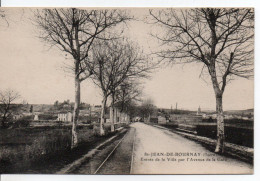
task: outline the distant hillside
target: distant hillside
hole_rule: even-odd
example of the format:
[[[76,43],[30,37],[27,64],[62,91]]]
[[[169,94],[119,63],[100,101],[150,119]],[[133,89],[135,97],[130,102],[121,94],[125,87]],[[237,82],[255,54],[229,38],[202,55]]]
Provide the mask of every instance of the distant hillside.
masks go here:
[[[32,105],[33,107],[33,111],[36,112],[40,112],[57,111],[69,111],[73,109],[74,102],[73,104],[72,102],[68,104],[60,103],[58,107],[56,106],[53,105],[55,104],[29,104],[29,108]],[[88,109],[89,105],[90,104],[81,103],[80,108],[80,110]]]
[[[253,116],[254,112],[254,109],[247,109],[245,110],[232,110],[224,111],[225,114],[230,114],[241,115],[245,115],[252,114]]]
[[[195,111],[185,110],[179,109],[181,110],[177,109],[178,110],[174,109],[168,109],[162,108],[160,109],[159,107],[158,111],[163,112],[169,114],[194,114],[197,112]]]
[[[244,110],[230,110],[224,111],[224,114],[237,115],[241,115],[239,116],[246,115],[250,115],[248,114],[254,115],[254,109],[248,109]],[[175,110],[161,108],[161,110],[159,107],[158,111],[162,111],[169,114],[169,113],[178,114],[196,114],[197,112],[198,111],[183,110],[173,109]],[[213,110],[203,110],[200,112],[207,114],[214,114],[217,112]]]

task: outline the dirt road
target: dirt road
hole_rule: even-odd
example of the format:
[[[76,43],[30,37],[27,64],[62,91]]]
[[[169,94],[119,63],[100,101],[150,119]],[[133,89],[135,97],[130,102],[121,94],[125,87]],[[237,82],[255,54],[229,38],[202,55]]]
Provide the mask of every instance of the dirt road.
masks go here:
[[[85,161],[82,165],[71,173],[78,174],[249,174],[253,173],[253,165],[238,160],[223,156],[217,155],[215,153],[211,152],[201,145],[195,142],[167,130],[155,127],[142,123],[133,123],[123,137],[119,137],[107,146],[102,149],[99,149],[96,155],[90,159]]]
[[[182,137],[169,131],[165,130],[141,123],[135,123],[130,126],[136,129],[134,148],[134,157],[132,165],[132,174],[248,174],[253,173],[253,166],[244,162],[222,156],[217,155],[209,151],[205,148],[199,144],[195,142]]]

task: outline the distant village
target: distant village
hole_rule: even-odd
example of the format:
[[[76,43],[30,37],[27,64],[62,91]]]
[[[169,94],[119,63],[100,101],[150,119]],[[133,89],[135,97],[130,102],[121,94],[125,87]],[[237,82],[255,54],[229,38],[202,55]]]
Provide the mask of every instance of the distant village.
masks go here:
[[[70,102],[70,100],[65,100],[67,101],[61,102],[56,101],[53,105],[47,104],[27,104],[23,105],[21,109],[13,114],[13,118],[14,120],[18,120],[24,118],[29,120],[33,120],[34,122],[47,121],[56,121],[61,122],[68,123],[72,122],[73,114],[73,108],[74,102]],[[85,103],[81,103],[80,106],[80,119],[79,119],[81,123],[88,123],[99,122],[100,117],[102,108],[101,109],[101,105],[92,105]],[[130,122],[129,117],[129,116],[122,112],[121,112],[117,109],[115,109],[116,119],[119,122]],[[108,123],[110,122],[110,107],[106,107],[105,122]]]
[[[193,111],[181,109],[178,109],[177,104],[176,102],[176,106],[174,110],[171,105],[171,109],[163,108],[158,108],[150,117],[146,118],[144,118],[143,122],[152,122],[160,124],[174,123],[178,124],[182,123],[189,124],[194,124],[202,122],[205,123],[216,123],[217,115],[215,111],[206,110],[202,110],[200,106],[198,107],[197,111]],[[224,111],[224,119],[228,122],[234,120],[239,121],[253,121],[254,117],[254,109],[249,109],[245,110],[242,110]],[[138,120],[143,120],[141,119],[143,118],[139,117],[135,119]]]
[[[140,114],[135,115],[130,121],[130,116],[122,112],[121,113],[119,109],[115,109],[116,115],[116,120],[122,122],[152,122],[161,124],[165,124],[169,122],[188,123],[211,122],[216,122],[217,114],[213,111],[202,110],[200,106],[199,106],[197,111],[193,111],[178,109],[176,102],[176,106],[173,110],[172,106],[170,109],[164,108],[157,108],[151,112],[151,115],[147,117]],[[68,123],[72,122],[73,113],[73,107],[74,103],[69,100],[61,102],[56,101],[53,105],[41,104],[30,104],[24,105],[22,109],[18,112],[13,115],[13,119],[16,120],[23,118],[29,119],[35,121],[57,121],[61,122]],[[101,113],[101,105],[92,105],[85,103],[80,103],[80,117],[79,121],[82,123],[88,123],[99,122],[100,117]],[[254,113],[254,109],[247,109],[249,110],[233,111],[228,111],[224,112],[224,116],[225,120],[232,120],[232,119],[253,121]],[[110,122],[110,107],[106,107],[105,122],[108,123]]]

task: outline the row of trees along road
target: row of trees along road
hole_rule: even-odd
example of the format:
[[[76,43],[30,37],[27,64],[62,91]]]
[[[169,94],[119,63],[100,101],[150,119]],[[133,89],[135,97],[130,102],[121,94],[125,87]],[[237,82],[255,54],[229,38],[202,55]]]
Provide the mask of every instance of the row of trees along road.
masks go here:
[[[105,109],[108,97],[111,96],[111,103],[112,113],[110,118],[112,122],[111,131],[114,132],[115,110],[115,105],[116,101],[125,101],[126,97],[126,93],[129,96],[135,96],[136,92],[126,92],[126,91],[127,87],[132,91],[131,86],[136,79],[142,78],[147,76],[147,73],[153,68],[153,64],[149,62],[148,57],[144,56],[137,46],[133,43],[125,39],[118,39],[114,40],[104,42],[102,41],[97,41],[94,46],[92,50],[93,62],[93,79],[96,85],[97,85],[101,88],[103,96],[102,105],[101,119],[100,124],[100,134],[103,135],[104,133],[103,126],[105,113]],[[120,94],[122,99],[117,99]]]
[[[152,114],[156,113],[157,108],[156,107],[154,104],[154,101],[150,98],[143,100],[141,105],[139,107],[139,114],[142,118],[144,122],[146,118],[149,123],[151,120],[151,118]]]
[[[244,8],[240,9],[236,8],[204,8],[200,9],[180,9],[176,10],[172,9],[156,10],[150,10],[151,19],[152,23],[159,25],[163,28],[164,33],[154,36],[161,41],[163,49],[157,53],[158,56],[171,63],[187,63],[198,62],[203,65],[202,71],[205,71],[211,80],[215,94],[216,101],[217,123],[217,142],[215,152],[224,152],[224,119],[222,101],[224,91],[228,82],[229,82],[236,76],[246,78],[253,76],[253,69],[254,59],[253,55],[254,47],[254,13],[253,9]]]
[[[197,8],[193,9],[175,9],[150,10],[150,22],[160,26],[163,30],[159,35],[154,35],[162,44],[159,51],[155,53],[164,61],[171,63],[187,63],[198,62],[202,64],[202,75],[208,75],[211,80],[215,94],[216,100],[217,124],[217,137],[216,152],[224,152],[224,119],[222,102],[223,94],[227,84],[237,76],[245,78],[249,78],[253,76],[254,26],[254,13],[253,9],[245,8],[237,9],[239,8]],[[151,69],[136,47],[130,42],[115,40],[120,36],[115,29],[118,25],[126,23],[132,19],[124,10],[87,10],[71,8],[69,9],[47,9],[37,10],[34,12],[36,25],[40,28],[40,37],[51,46],[56,46],[63,52],[71,56],[73,63],[71,69],[74,75],[75,91],[75,102],[73,114],[72,139],[72,149],[77,145],[77,133],[76,129],[79,115],[80,95],[80,83],[84,80],[92,76],[96,84],[100,86],[104,95],[103,104],[103,108],[106,103],[107,97],[112,94],[112,101],[111,105],[115,104],[115,99],[122,103],[129,100],[125,94],[128,93],[124,87],[131,86],[134,78],[138,77],[142,77]],[[8,25],[4,12],[0,9],[0,20],[5,21]],[[101,117],[101,122],[103,122],[104,112]],[[106,47],[104,48],[102,42],[105,42]],[[127,60],[125,64],[122,60]],[[106,65],[110,69],[105,69]],[[134,96],[136,92],[130,95]],[[120,46],[116,46],[118,42]]]
[[[82,81],[88,78],[92,78],[97,85],[101,88],[103,94],[102,109],[100,125],[100,135],[104,134],[103,126],[104,120],[104,112],[108,96],[112,95],[112,106],[114,111],[115,97],[116,93],[120,86],[128,80],[132,80],[136,78],[144,77],[152,67],[136,46],[131,42],[124,39],[120,38],[121,33],[116,33],[121,31],[115,31],[121,29],[121,24],[126,23],[132,19],[124,10],[88,10],[71,8],[69,9],[48,9],[38,10],[34,12],[36,24],[40,30],[40,37],[51,46],[56,46],[63,52],[70,55],[72,57],[73,65],[70,69],[74,71],[75,94],[75,102],[73,114],[72,135],[72,143],[71,148],[76,147],[78,142],[76,129],[79,115],[80,95],[80,85]],[[111,128],[114,132],[114,117],[113,115]]]
[[[120,24],[125,23],[131,19],[127,12],[119,10],[88,10],[72,8],[67,9],[48,9],[38,10],[34,12],[35,16],[35,21],[40,30],[40,37],[51,46],[56,46],[63,52],[70,55],[72,57],[73,65],[70,69],[74,71],[75,94],[75,102],[73,114],[72,135],[72,141],[71,148],[76,147],[78,143],[77,132],[76,128],[79,116],[80,94],[80,85],[82,81],[93,75],[93,71],[91,61],[89,55],[94,43],[96,40],[109,41],[117,36],[116,32],[114,28]]]
[[[126,79],[116,90],[115,96],[117,101],[116,103],[115,103],[117,107],[121,112],[125,111],[129,113],[130,117],[135,117],[137,112],[136,109],[137,107],[136,102],[141,102],[141,100],[140,96],[142,93],[140,82],[136,81],[132,79]]]

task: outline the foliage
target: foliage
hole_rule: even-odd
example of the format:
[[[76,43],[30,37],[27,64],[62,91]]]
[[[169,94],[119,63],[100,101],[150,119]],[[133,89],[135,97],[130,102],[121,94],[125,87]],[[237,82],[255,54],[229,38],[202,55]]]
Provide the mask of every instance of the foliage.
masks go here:
[[[41,120],[55,120],[59,117],[55,114],[51,113],[42,113],[44,114],[39,114],[38,116],[40,121]]]
[[[12,122],[11,126],[10,124],[11,128],[19,128],[28,127],[30,126],[30,122],[33,120],[33,116],[25,116],[21,118]]]

